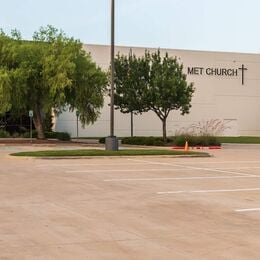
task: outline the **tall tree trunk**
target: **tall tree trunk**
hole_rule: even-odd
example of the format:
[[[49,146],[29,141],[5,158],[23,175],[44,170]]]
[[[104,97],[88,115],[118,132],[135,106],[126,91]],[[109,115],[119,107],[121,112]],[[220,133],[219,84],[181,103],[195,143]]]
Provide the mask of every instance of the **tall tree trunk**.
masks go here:
[[[44,130],[42,114],[40,109],[38,108],[36,108],[34,112],[34,124],[37,131],[37,138],[40,139],[45,139]]]
[[[165,144],[167,141],[167,133],[166,122],[167,118],[163,118],[165,119],[162,119],[162,123],[163,133],[163,140]]]

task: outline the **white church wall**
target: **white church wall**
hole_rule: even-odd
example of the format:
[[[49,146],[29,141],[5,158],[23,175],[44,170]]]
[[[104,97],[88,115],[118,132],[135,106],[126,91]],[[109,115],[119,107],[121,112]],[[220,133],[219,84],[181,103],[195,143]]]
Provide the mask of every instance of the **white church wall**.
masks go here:
[[[192,51],[180,50],[170,50],[160,49],[163,55],[166,51],[172,56],[176,56],[180,62],[184,64],[184,73],[188,74],[188,68],[201,73],[187,75],[187,81],[194,82],[195,92],[192,101],[192,107],[189,114],[181,116],[178,110],[170,113],[167,123],[167,131],[168,135],[174,135],[177,130],[198,122],[214,119],[219,119],[231,126],[225,130],[224,135],[260,135],[260,98],[260,55],[256,54],[227,53],[219,52]],[[152,111],[141,115],[134,115],[134,135],[139,136],[158,136],[162,135],[162,128],[161,121]],[[106,97],[104,106],[101,112],[100,118],[92,125],[86,126],[84,130],[79,123],[79,136],[84,137],[100,137],[109,135],[110,110],[108,97]],[[98,65],[104,69],[109,68],[110,58],[109,46],[89,45],[85,45],[86,50],[91,53],[93,59]],[[56,120],[55,131],[68,131],[72,136],[76,136],[76,117],[75,113],[64,112]],[[116,110],[115,113],[115,134],[118,136],[130,136],[130,114],[123,114]],[[212,72],[215,68],[227,70],[223,73],[237,73],[233,76],[223,75],[209,75],[205,72]],[[146,48],[139,48],[133,47],[131,51],[138,56],[144,54]],[[116,47],[116,52],[128,54],[131,47]],[[242,83],[242,70],[238,69],[243,65],[247,70],[244,71],[244,86]],[[157,49],[148,49],[154,51]]]

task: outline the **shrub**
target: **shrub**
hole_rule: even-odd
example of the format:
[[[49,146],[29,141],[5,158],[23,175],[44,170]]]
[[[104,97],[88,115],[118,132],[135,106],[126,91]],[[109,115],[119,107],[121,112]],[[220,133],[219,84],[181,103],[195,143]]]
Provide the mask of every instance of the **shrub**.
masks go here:
[[[45,137],[48,139],[56,139],[64,141],[70,141],[71,139],[71,137],[69,133],[65,132],[45,132]]]
[[[15,133],[12,133],[12,137],[14,138],[18,138],[22,135],[21,134],[17,132],[13,132]]]
[[[192,146],[220,146],[221,144],[215,136],[195,136],[179,135],[181,136],[176,136],[174,139],[174,145],[180,146],[184,146],[186,141],[188,141],[189,145]]]
[[[220,146],[221,144],[218,140],[216,136],[223,134],[224,131],[229,128],[228,123],[230,123],[219,119],[210,119],[212,120],[198,122],[193,124],[186,128],[185,127],[180,129],[176,132],[174,140],[174,144],[178,146],[184,146],[186,141],[188,141],[189,145],[192,146]]]
[[[176,131],[175,135],[177,136],[181,135],[198,136],[221,136],[224,132],[226,130],[230,128],[229,124],[231,120],[227,121],[222,120],[218,119],[212,119],[205,121],[205,120],[197,122],[187,127],[184,127]]]
[[[99,139],[99,143],[104,144],[105,143],[105,139],[107,138],[103,137]]]
[[[225,121],[218,119],[210,119],[212,120],[203,121],[196,123],[198,124],[193,124],[193,128],[199,137],[200,136],[219,136],[223,134],[225,130],[229,129],[230,127],[227,125],[229,122],[230,121],[226,122]]]
[[[45,138],[50,139],[58,139],[57,134],[58,136],[58,132],[53,132],[49,131],[51,132],[45,132],[44,135],[45,133]]]
[[[174,145],[179,146],[184,146],[186,141],[189,141],[187,142],[191,143],[191,135],[189,139],[187,136],[181,135],[179,136],[175,136],[174,140],[173,144],[174,142]]]
[[[6,138],[10,137],[10,135],[7,131],[1,130],[0,131],[0,138]]]
[[[71,139],[70,134],[66,132],[46,132],[44,133],[46,138],[49,139],[56,139],[64,141],[70,141]],[[32,136],[33,138],[37,138],[37,131],[33,130],[32,132]],[[23,136],[25,138],[30,138],[30,132],[26,132]]]
[[[57,136],[58,141],[59,140],[66,141],[70,141],[71,139],[71,137],[69,133],[65,132],[56,132]]]
[[[24,138],[30,138],[30,132],[25,132],[23,135]],[[37,138],[37,131],[35,130],[32,131],[32,136],[33,138]]]
[[[18,132],[22,134],[26,132],[27,130],[27,128],[23,126],[18,126]]]
[[[162,137],[155,137],[151,136],[149,137],[128,137],[122,138],[122,144],[140,145],[155,146],[161,146],[165,145],[165,144]],[[168,138],[167,139],[167,143],[169,143],[173,141],[172,139]]]
[[[167,143],[164,143],[163,138],[161,137],[152,137],[154,136],[146,137],[141,136],[139,137],[127,137],[121,138],[122,142],[122,144],[137,145],[156,146],[163,146],[173,144],[174,138],[172,137],[168,137],[167,139]],[[99,139],[99,143],[105,144],[105,137],[103,137]],[[182,143],[185,143],[186,139],[184,138],[185,140],[179,143],[182,145]]]

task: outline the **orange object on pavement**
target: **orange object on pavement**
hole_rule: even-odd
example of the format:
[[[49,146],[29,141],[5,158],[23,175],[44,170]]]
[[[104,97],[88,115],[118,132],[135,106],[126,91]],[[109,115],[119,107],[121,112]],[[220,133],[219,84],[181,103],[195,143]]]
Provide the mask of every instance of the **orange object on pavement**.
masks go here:
[[[185,144],[184,151],[189,151],[188,141],[186,141]]]

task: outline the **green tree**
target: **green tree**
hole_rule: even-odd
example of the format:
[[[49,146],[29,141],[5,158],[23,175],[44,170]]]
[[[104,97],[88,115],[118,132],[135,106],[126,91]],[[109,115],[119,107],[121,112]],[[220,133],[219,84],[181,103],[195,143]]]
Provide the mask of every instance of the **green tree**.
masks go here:
[[[192,96],[195,90],[193,84],[194,83],[187,83],[186,76],[183,72],[183,65],[178,63],[177,58],[170,57],[167,52],[164,57],[161,57],[160,50],[158,50],[150,55],[148,52],[146,59],[150,60],[150,76],[145,103],[148,109],[154,112],[160,119],[162,123],[163,138],[166,143],[167,135],[167,128],[166,124],[169,113],[173,110],[180,110],[182,116],[190,112]]]
[[[124,113],[128,113],[132,112],[136,114],[144,112],[146,110],[143,102],[145,91],[144,91],[147,86],[147,82],[149,81],[149,62],[142,57],[138,57],[130,52],[128,56],[118,54],[115,59],[115,104],[117,109],[120,109],[120,112]]]
[[[140,114],[147,111],[143,102],[144,98],[145,90],[147,83],[149,79],[149,62],[142,57],[138,57],[130,51],[128,56],[118,54],[115,59],[115,108],[120,110],[120,112],[125,113],[131,113],[131,133],[133,133],[133,114]]]
[[[6,112],[11,108],[18,113],[26,113],[30,109],[34,111],[34,124],[38,133],[38,138],[44,138],[44,115],[52,109],[57,115],[67,108],[71,111],[77,109],[80,113],[80,119],[83,125],[93,123],[97,118],[103,105],[103,96],[106,85],[106,75],[96,65],[91,59],[90,55],[85,52],[82,48],[82,43],[72,38],[68,38],[64,33],[51,26],[41,29],[33,35],[33,41],[22,41],[20,35],[17,31],[13,31],[11,36],[7,36],[2,32],[0,35],[0,52],[1,56],[0,63],[0,112]]]
[[[116,57],[115,86],[116,96],[115,101],[117,106],[121,112],[126,113],[133,111],[137,114],[149,111],[153,111],[159,118],[162,122],[162,129],[164,141],[166,142],[167,136],[167,119],[171,110],[180,110],[182,115],[189,113],[191,106],[191,101],[194,90],[193,83],[187,83],[186,76],[183,72],[183,65],[178,63],[177,59],[169,56],[167,52],[164,57],[161,57],[160,50],[150,54],[147,50],[143,57],[136,58],[134,55],[129,56],[119,55]]]

